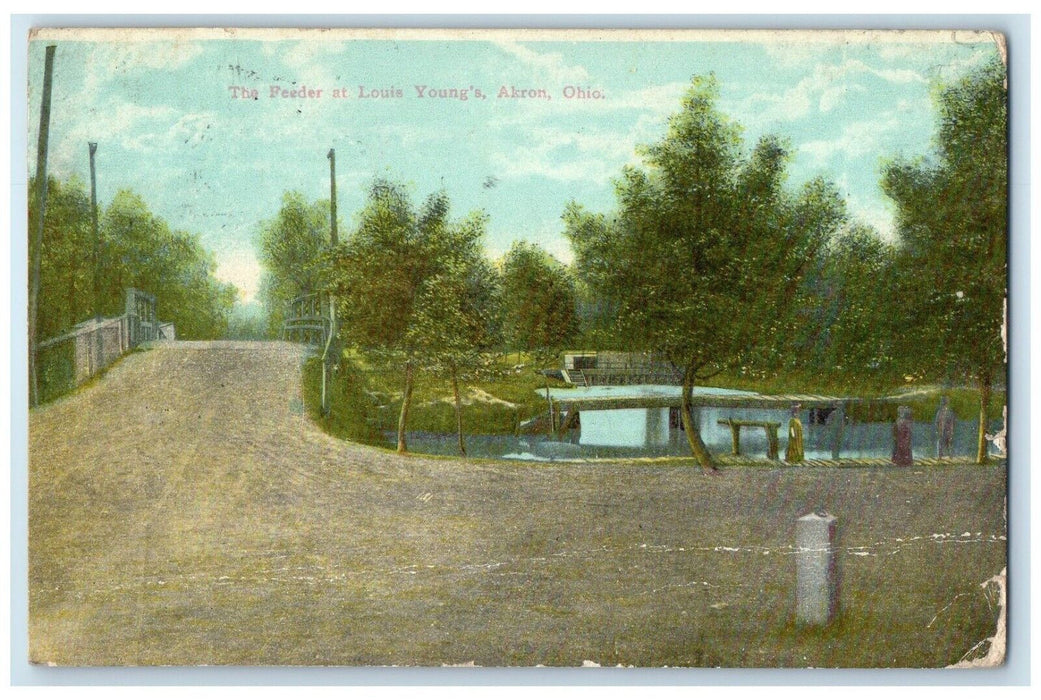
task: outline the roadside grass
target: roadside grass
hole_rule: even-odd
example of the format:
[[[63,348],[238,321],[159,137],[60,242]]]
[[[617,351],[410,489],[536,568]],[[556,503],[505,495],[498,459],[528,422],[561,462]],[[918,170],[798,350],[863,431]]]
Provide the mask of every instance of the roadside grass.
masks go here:
[[[788,370],[780,374],[744,375],[739,372],[724,373],[712,378],[712,384],[722,388],[737,389],[768,394],[815,394],[827,396],[847,396],[868,398],[900,396],[905,398],[901,404],[911,407],[915,422],[932,422],[942,396],[948,396],[951,408],[960,420],[976,420],[979,415],[980,394],[978,388],[966,386],[953,386],[902,381],[886,377],[816,374]],[[890,422],[896,419],[897,403],[868,403],[850,405],[847,415],[860,422]],[[988,406],[988,415],[992,420],[1000,419],[1006,400],[1006,391],[997,386],[992,392]]]
[[[308,415],[333,436],[384,448],[388,443],[385,434],[396,431],[403,386],[403,372],[395,368],[370,366],[358,355],[345,355],[341,374],[332,381],[332,415],[324,417],[320,414],[321,366],[317,358],[308,359],[303,368],[304,397]],[[522,422],[547,413],[543,391],[547,383],[554,388],[567,388],[568,384],[533,371],[530,356],[512,353],[507,356],[493,355],[485,368],[459,381],[463,400],[463,421],[465,434],[504,435],[515,433]],[[868,397],[902,396],[901,404],[911,406],[914,421],[932,423],[942,395],[946,395],[959,420],[977,420],[979,412],[979,391],[974,388],[911,383],[896,384],[875,378],[838,378],[821,375],[747,376],[731,373],[713,378],[713,386],[772,394],[794,393]],[[430,371],[417,372],[409,421],[409,431],[451,435],[457,430],[450,379]],[[897,403],[851,403],[847,415],[858,422],[892,422],[896,420]],[[992,424],[1000,420],[1007,395],[1003,389],[993,391],[987,412]]]
[[[321,366],[319,358],[308,358],[303,367],[304,398],[308,414],[332,435],[365,444],[386,446],[384,433],[396,430],[403,390],[403,372],[392,368],[368,366],[359,356],[345,356],[340,375],[331,383],[332,399],[331,416],[323,418],[320,414]],[[564,382],[537,374],[529,365],[517,368],[529,358],[522,356],[519,364],[515,354],[508,358],[496,356],[478,374],[460,379],[464,428],[467,433],[496,434],[514,434],[520,423],[547,411],[546,402],[540,392],[548,383],[550,387],[566,387]],[[456,433],[456,420],[450,377],[427,371],[419,371],[416,377],[409,419],[409,431],[449,434]]]

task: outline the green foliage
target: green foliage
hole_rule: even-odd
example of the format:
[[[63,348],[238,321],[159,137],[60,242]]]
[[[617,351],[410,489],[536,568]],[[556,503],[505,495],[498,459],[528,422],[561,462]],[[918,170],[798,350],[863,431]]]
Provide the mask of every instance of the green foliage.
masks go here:
[[[485,352],[497,344],[496,321],[499,280],[497,271],[483,256],[481,245],[485,223],[484,216],[475,215],[462,222],[454,232],[441,232],[455,241],[445,249],[439,270],[424,281],[415,300],[412,322],[406,333],[406,345],[418,349],[424,368],[453,373],[476,369],[482,365]]]
[[[234,287],[215,280],[216,260],[199,242],[197,235],[171,230],[166,222],[152,214],[140,196],[129,190],[120,190],[99,215],[99,281],[96,302],[94,292],[94,239],[91,222],[89,197],[78,180],[63,182],[51,179],[48,185],[48,201],[41,261],[41,280],[37,332],[39,341],[56,336],[96,314],[115,317],[124,313],[125,289],[131,286],[157,296],[160,320],[174,322],[179,338],[191,339],[221,337],[227,327],[227,318],[237,293]],[[30,231],[35,226],[36,206],[30,205]]]
[[[884,169],[882,188],[897,204],[900,245],[897,260],[901,303],[893,309],[903,327],[915,329],[915,333],[898,334],[897,354],[915,376],[935,377],[950,381],[974,380],[980,388],[980,427],[976,460],[982,463],[988,458],[984,432],[988,422],[989,395],[994,380],[1005,375],[1003,333],[1004,307],[1007,290],[1007,94],[1004,65],[996,59],[938,93],[940,121],[933,158],[912,162],[894,161]]]
[[[371,188],[368,203],[359,216],[359,227],[336,249],[331,277],[338,304],[338,315],[347,332],[346,342],[373,357],[388,355],[428,364],[458,361],[490,340],[491,303],[496,283],[493,272],[481,256],[481,243],[486,219],[478,213],[454,224],[448,220],[449,202],[443,191],[430,195],[419,210],[414,210],[407,191],[397,184],[377,180]]]
[[[400,368],[383,365],[368,365],[360,356],[344,356],[339,374],[332,378],[332,409],[329,417],[321,418],[320,401],[321,366],[317,359],[309,360],[304,369],[305,399],[310,415],[334,436],[373,445],[388,446],[384,432],[394,430],[402,398]],[[473,432],[489,435],[507,435],[515,433],[518,423],[546,412],[545,400],[537,393],[544,389],[546,379],[530,371],[516,371],[511,368],[514,359],[486,353],[477,368],[471,368],[462,381],[465,420],[467,425],[480,427]],[[450,378],[443,372],[420,372],[416,378],[408,428],[412,431],[446,434],[455,433],[457,416],[454,411]],[[550,386],[561,387],[563,383],[550,379]],[[522,356],[522,360],[530,362],[530,357]]]
[[[332,254],[331,280],[346,343],[377,364],[403,366],[405,387],[398,428],[400,451],[404,451],[409,408],[417,369],[442,369],[456,377],[460,370],[477,364],[482,349],[492,343],[496,279],[492,269],[482,258],[481,243],[487,218],[477,212],[457,223],[449,220],[449,200],[444,192],[431,194],[417,211],[403,186],[378,179],[372,186],[356,230]]]
[[[40,289],[37,328],[37,340],[44,340],[58,335],[93,315],[95,305],[93,287],[93,256],[94,245],[90,214],[90,200],[81,181],[74,179],[64,182],[48,178],[47,213],[42,240]],[[37,225],[36,186],[30,185],[29,231],[31,240]]]
[[[341,363],[340,372],[330,374],[331,411],[328,416],[322,416],[321,393],[322,364],[320,357],[312,357],[306,361],[303,370],[303,388],[304,400],[309,416],[318,423],[329,433],[340,438],[373,445],[386,445],[380,429],[378,405],[373,395],[368,389],[366,377],[351,361],[345,360]]]
[[[75,343],[63,342],[39,351],[37,363],[37,372],[40,395],[40,401],[45,403],[54,399],[75,387]]]
[[[259,340],[267,337],[267,316],[262,306],[254,301],[250,303],[236,303],[232,309],[229,317],[227,330],[224,337],[230,339],[253,340]]]
[[[515,242],[502,261],[502,309],[507,346],[511,349],[535,354],[537,362],[545,362],[557,355],[578,333],[577,297],[574,283],[567,268],[537,245],[525,242]]]
[[[883,240],[871,227],[851,223],[820,250],[816,264],[807,276],[800,303],[802,324],[792,332],[790,350],[781,371],[792,372],[808,369],[836,378],[864,380],[877,384],[884,384],[902,376],[893,349],[898,328],[894,324],[893,306],[898,300],[893,292],[896,281],[893,245]]]
[[[1007,97],[1004,66],[996,60],[938,93],[940,118],[935,151],[928,159],[892,161],[885,169],[881,187],[897,206],[897,228],[900,239],[897,262],[900,275],[900,301],[894,307],[902,325],[916,329],[897,350],[909,372],[936,378],[989,380],[1002,374],[1004,355],[1001,334],[1007,279]]]
[[[277,337],[281,332],[287,306],[295,297],[315,293],[324,289],[324,260],[330,234],[330,203],[325,200],[309,204],[300,193],[291,191],[284,194],[282,206],[274,219],[261,223],[259,244],[261,261],[265,269],[260,295],[268,316],[268,336]]]
[[[667,136],[643,151],[646,168],[627,167],[617,185],[618,210],[611,218],[588,212],[573,202],[563,214],[579,274],[595,293],[617,305],[620,345],[661,353],[693,381],[702,381],[725,369],[774,355],[779,341],[799,322],[796,310],[801,282],[822,245],[844,220],[844,206],[833,186],[821,180],[810,181],[797,195],[784,188],[787,148],[781,140],[768,136],[761,139],[749,154],[744,154],[737,126],[714,108],[717,90],[714,78],[695,78],[679,113],[671,118]]]

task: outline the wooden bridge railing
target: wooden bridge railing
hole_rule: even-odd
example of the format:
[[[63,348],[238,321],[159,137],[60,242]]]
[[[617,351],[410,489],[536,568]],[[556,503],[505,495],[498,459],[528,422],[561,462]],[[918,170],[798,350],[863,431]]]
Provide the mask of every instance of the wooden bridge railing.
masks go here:
[[[125,353],[144,342],[175,338],[174,324],[159,322],[156,297],[141,290],[129,288],[125,291],[124,315],[112,318],[90,319],[77,325],[62,335],[45,340],[37,345],[37,369],[42,401],[50,400],[83,383],[111,365]]]
[[[299,296],[293,299],[288,306],[282,330],[282,339],[314,346],[322,347],[326,344],[331,324],[331,317],[327,295],[318,293]]]

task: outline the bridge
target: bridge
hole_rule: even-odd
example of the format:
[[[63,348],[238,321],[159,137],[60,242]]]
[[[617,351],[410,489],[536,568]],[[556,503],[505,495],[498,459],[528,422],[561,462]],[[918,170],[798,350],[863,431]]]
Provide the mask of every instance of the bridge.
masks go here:
[[[124,291],[125,299],[124,313],[117,317],[91,319],[78,324],[66,333],[38,343],[36,347],[37,357],[35,366],[40,397],[46,401],[82,384],[102,372],[126,353],[144,343],[159,340],[173,340],[176,336],[174,324],[159,321],[157,297],[141,290],[128,288]]]
[[[281,334],[283,340],[302,343],[309,346],[324,348],[328,339],[331,326],[331,314],[328,295],[321,293],[312,293],[294,297],[287,306]]]

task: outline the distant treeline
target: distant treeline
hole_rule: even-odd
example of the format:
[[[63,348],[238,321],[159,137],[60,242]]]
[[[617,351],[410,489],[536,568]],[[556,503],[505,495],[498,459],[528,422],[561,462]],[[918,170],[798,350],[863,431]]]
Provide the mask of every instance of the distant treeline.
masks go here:
[[[154,215],[140,196],[128,189],[120,190],[106,207],[99,203],[98,280],[95,294],[95,247],[89,191],[76,177],[65,181],[49,177],[41,259],[41,271],[36,340],[42,341],[59,335],[98,313],[109,318],[124,313],[124,290],[131,286],[156,296],[160,320],[174,323],[178,337],[188,339],[208,339],[221,337],[227,329],[228,317],[237,295],[235,287],[215,279],[216,263],[213,254],[203,247],[196,234],[172,230],[164,220]],[[35,182],[30,184],[29,232],[36,231],[37,211]]]

